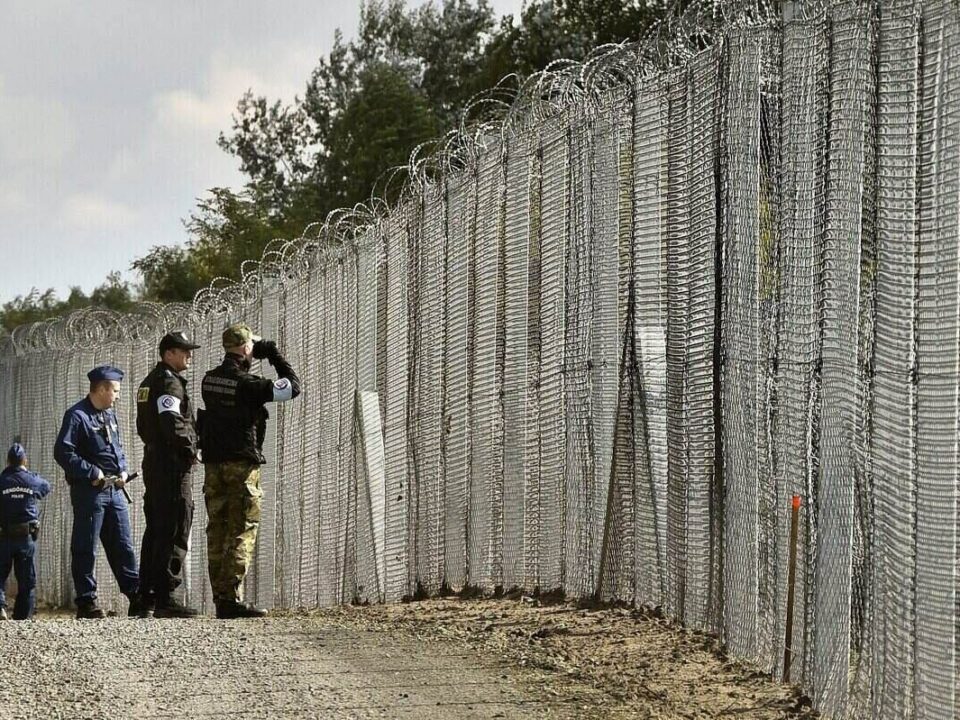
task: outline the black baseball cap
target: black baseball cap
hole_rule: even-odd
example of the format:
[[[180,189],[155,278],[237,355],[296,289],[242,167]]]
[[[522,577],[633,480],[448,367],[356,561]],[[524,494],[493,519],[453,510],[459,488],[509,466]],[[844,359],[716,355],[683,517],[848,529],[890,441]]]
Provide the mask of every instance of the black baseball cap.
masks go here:
[[[174,331],[167,334],[160,340],[159,347],[159,352],[161,355],[167,350],[176,348],[193,350],[199,348],[200,345],[193,343],[184,331]]]

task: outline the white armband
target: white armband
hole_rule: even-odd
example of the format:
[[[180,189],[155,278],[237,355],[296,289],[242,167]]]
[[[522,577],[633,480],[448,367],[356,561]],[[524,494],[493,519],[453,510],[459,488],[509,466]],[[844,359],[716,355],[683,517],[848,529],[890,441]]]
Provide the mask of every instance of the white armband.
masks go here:
[[[285,378],[280,378],[273,383],[273,401],[278,402],[284,402],[293,398],[293,387],[290,381]]]
[[[172,413],[181,414],[180,408],[181,404],[181,400],[171,395],[163,395],[158,398],[157,403],[158,413],[170,412]]]

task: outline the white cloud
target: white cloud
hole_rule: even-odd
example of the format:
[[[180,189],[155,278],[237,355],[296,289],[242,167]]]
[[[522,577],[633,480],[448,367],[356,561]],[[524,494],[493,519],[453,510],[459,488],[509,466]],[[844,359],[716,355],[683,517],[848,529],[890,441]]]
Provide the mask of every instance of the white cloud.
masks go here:
[[[295,96],[302,93],[307,79],[317,60],[316,49],[311,46],[287,43],[276,47],[265,46],[257,48],[258,58],[248,52],[218,50],[212,53],[202,73],[191,86],[156,92],[150,99],[151,113],[135,146],[116,147],[106,179],[112,184],[137,180],[149,174],[159,181],[154,190],[161,195],[174,189],[165,180],[175,173],[179,176],[179,186],[190,188],[190,205],[183,207],[183,215],[192,207],[192,199],[214,185],[240,184],[244,181],[237,171],[237,162],[216,145],[220,133],[229,131],[238,101],[248,90],[272,100],[292,102]]]
[[[15,187],[8,186],[5,184],[0,184],[0,212],[5,213],[20,211],[28,207],[28,203],[26,193]]]
[[[52,97],[41,97],[7,92],[2,78],[0,78],[0,165],[9,165],[55,166],[62,162],[75,146],[77,137],[76,129],[65,104]]]
[[[178,89],[157,94],[153,100],[157,121],[160,127],[169,130],[188,129],[194,132],[200,129],[210,130],[215,134],[230,127],[230,119],[241,96],[250,89],[257,95],[265,95],[269,100],[280,99],[290,102],[297,93],[302,93],[308,73],[315,63],[315,57],[307,48],[285,47],[279,50],[271,63],[257,63],[259,69],[249,62],[250,58],[233,58],[222,52],[215,53],[212,57],[200,90]]]
[[[79,193],[70,196],[64,201],[61,216],[63,221],[67,228],[75,230],[113,230],[129,227],[137,222],[139,216],[137,212],[125,204],[106,197],[88,193]]]

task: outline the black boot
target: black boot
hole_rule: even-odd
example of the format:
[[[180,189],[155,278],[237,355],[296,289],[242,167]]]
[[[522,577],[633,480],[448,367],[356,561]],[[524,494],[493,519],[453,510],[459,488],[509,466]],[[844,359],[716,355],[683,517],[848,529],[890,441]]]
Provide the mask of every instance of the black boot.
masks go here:
[[[97,605],[96,600],[89,600],[78,603],[76,617],[78,619],[103,619],[105,615],[104,611]]]
[[[257,608],[251,604],[244,603],[233,600],[227,600],[216,602],[216,618],[221,619],[261,618],[267,615],[267,611],[262,609]]]
[[[148,618],[153,614],[155,603],[151,597],[138,594],[129,596],[128,617],[144,618]]]
[[[161,597],[157,599],[154,615],[155,618],[192,618],[199,616],[199,611],[193,608],[188,607],[172,597]]]

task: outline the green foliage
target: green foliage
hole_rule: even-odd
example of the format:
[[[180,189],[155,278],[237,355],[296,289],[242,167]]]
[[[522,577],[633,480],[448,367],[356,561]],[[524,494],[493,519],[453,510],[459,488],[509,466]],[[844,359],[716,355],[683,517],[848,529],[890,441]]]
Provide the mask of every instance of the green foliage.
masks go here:
[[[438,118],[428,105],[423,93],[412,87],[401,71],[388,64],[382,63],[364,69],[358,78],[361,89],[352,97],[331,128],[329,153],[325,159],[326,201],[335,207],[348,206],[367,199],[375,182],[389,168],[406,164],[411,151],[418,145],[436,137],[440,131]]]
[[[185,246],[156,246],[132,265],[143,276],[142,299],[166,302],[187,300],[217,277],[238,278],[243,260],[258,259],[271,239],[298,237],[311,222],[322,221],[331,210],[365,201],[388,169],[407,164],[411,152],[420,144],[438,138],[455,126],[470,100],[512,74],[519,80],[561,58],[580,60],[597,45],[636,38],[664,11],[663,0],[545,0],[527,3],[519,17],[496,18],[487,0],[440,0],[409,9],[403,0],[368,0],[361,5],[357,38],[346,43],[338,31],[332,51],[320,60],[307,81],[303,97],[288,105],[249,93],[239,98],[231,129],[219,136],[218,146],[236,158],[248,180],[243,189],[211,188],[184,224],[190,238]],[[136,294],[114,274],[88,297],[76,287],[65,301],[59,300],[52,290],[17,298],[2,307],[0,323],[7,328],[94,304],[121,310],[131,306]]]
[[[0,310],[0,324],[9,331],[20,325],[63,315],[72,311],[88,307],[100,307],[123,312],[131,310],[135,302],[135,293],[129,283],[122,281],[119,272],[111,272],[104,283],[99,286],[88,296],[78,287],[72,287],[69,296],[64,300],[60,300],[52,288],[42,293],[35,288],[25,296],[18,296],[12,300],[3,304]]]
[[[662,2],[629,0],[546,0],[526,5],[518,18],[507,16],[498,21],[486,0],[444,0],[409,9],[403,0],[369,0],[361,5],[357,39],[346,43],[338,31],[332,51],[320,60],[307,81],[304,96],[287,105],[248,93],[239,98],[231,129],[219,137],[218,146],[237,158],[248,181],[242,190],[211,188],[184,224],[190,238],[185,246],[158,246],[132,264],[143,277],[142,299],[165,302],[186,301],[217,277],[238,278],[242,261],[259,258],[271,239],[298,237],[310,223],[322,220],[332,210],[367,200],[386,170],[406,164],[416,146],[439,137],[455,126],[469,101],[510,75],[524,77],[561,58],[580,60],[597,45],[638,37],[664,10]],[[134,290],[114,273],[88,297],[75,287],[66,300],[59,300],[53,290],[17,298],[0,308],[0,325],[10,328],[92,305],[126,311],[138,297]]]

